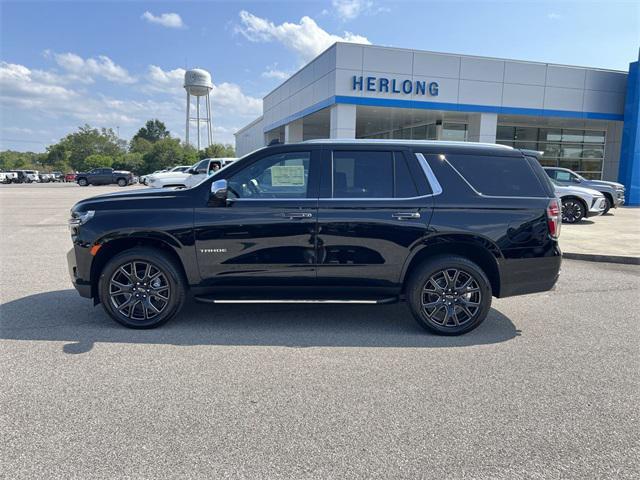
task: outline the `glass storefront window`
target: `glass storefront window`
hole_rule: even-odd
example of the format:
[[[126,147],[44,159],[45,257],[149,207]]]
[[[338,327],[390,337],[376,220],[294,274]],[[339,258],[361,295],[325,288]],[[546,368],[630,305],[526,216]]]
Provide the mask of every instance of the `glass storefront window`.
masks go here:
[[[539,133],[539,141],[556,142],[560,142],[562,139],[562,133],[561,129],[540,128]]]
[[[566,159],[562,158],[564,159],[559,159],[558,163],[559,167],[566,168],[576,171],[578,171],[580,167],[580,160],[578,159]]]
[[[507,126],[498,126],[497,129],[496,136],[497,140],[506,140],[511,141],[514,139],[515,135],[514,130],[515,132],[515,127]]]
[[[581,168],[580,166],[581,171],[596,172],[600,172],[602,167],[602,161],[600,160],[591,160],[583,159],[581,163]]]
[[[557,158],[561,156],[561,144],[543,143],[542,142],[538,144],[538,149],[543,152],[543,158]]]
[[[584,132],[581,130],[576,130],[562,129],[562,142],[582,143],[584,139]]]
[[[466,139],[467,128],[466,124],[462,124],[444,123],[443,128],[442,139],[450,141],[465,141]]]
[[[581,158],[582,154],[582,147],[579,145],[572,145],[562,144],[562,158]]]
[[[523,142],[536,142],[538,139],[538,128],[532,127],[515,127],[514,141]]]
[[[599,143],[604,144],[605,142],[605,132],[601,131],[591,131],[587,130],[584,134],[584,142],[587,143]]]
[[[419,140],[425,140],[428,138],[427,135],[427,128],[426,124],[421,126],[415,127],[412,128],[412,139]]]

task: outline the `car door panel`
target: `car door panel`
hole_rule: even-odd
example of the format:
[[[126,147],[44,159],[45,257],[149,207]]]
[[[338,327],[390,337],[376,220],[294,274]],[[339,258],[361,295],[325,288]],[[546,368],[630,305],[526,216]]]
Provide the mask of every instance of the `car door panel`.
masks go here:
[[[356,181],[356,167],[339,172],[333,168],[333,151],[327,151],[323,160],[321,195],[318,205],[318,285],[342,284],[352,286],[397,288],[404,263],[413,247],[427,235],[433,205],[428,183],[415,174],[423,175],[404,152],[392,152],[393,167],[392,178],[397,178],[396,166],[403,161],[409,168],[405,176],[418,178],[414,183],[415,193],[413,197],[396,198],[397,186],[392,190],[381,184],[387,174],[378,172],[378,180],[364,172],[359,173],[362,180]],[[336,192],[341,195],[348,195],[350,191],[363,196],[373,192],[389,198],[332,198]],[[359,151],[368,151],[359,146]]]
[[[274,198],[244,198],[240,195],[229,199],[226,207],[204,207],[195,209],[196,252],[200,271],[205,285],[313,285],[316,280],[316,229],[318,200],[317,195],[317,174],[307,176],[307,198],[278,198],[274,192],[264,193]],[[317,159],[308,151],[309,155],[309,170],[314,170]],[[216,178],[226,178],[222,171]],[[233,185],[233,173],[229,184]]]

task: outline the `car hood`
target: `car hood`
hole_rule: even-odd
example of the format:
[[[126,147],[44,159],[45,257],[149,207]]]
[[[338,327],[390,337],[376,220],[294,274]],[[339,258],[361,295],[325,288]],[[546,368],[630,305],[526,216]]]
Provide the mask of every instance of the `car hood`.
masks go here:
[[[146,200],[151,200],[165,198],[174,198],[179,195],[182,191],[173,189],[151,188],[145,188],[131,191],[110,193],[84,199],[74,205],[72,211],[102,210],[109,209],[111,205],[117,202],[121,202],[130,200],[143,203]]]
[[[589,188],[598,187],[605,187],[607,186],[615,188],[623,188],[624,186],[623,184],[616,182],[609,181],[593,180],[589,180],[588,183]]]
[[[562,195],[570,195],[568,194],[578,195],[603,196],[602,193],[596,190],[589,188],[577,186],[566,186],[554,185],[556,192]]]

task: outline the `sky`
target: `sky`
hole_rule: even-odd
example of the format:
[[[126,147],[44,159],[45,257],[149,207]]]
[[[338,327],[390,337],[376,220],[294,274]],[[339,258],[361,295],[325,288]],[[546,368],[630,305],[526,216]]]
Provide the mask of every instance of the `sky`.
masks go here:
[[[185,68],[203,68],[212,73],[214,87],[212,94],[214,137],[215,142],[234,143],[233,133],[262,114],[262,97],[337,40],[460,54],[476,55],[623,70],[637,58],[640,45],[640,1],[430,1],[336,0],[314,1],[216,1],[146,2],[124,1],[63,1],[34,2],[0,1],[0,150],[41,151],[81,125],[112,128],[127,140],[151,117],[164,121],[173,135],[184,139],[186,98],[182,85]]]

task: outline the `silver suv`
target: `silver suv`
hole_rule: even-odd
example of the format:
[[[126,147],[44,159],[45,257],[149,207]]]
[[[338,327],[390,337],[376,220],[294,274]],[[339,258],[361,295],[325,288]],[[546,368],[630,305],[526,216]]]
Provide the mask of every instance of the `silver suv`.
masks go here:
[[[624,204],[625,186],[616,182],[596,180],[590,180],[585,178],[569,169],[556,167],[544,167],[544,169],[551,179],[555,180],[558,185],[577,186],[593,189],[602,193],[605,197],[606,201],[605,214],[612,208],[616,208]]]

